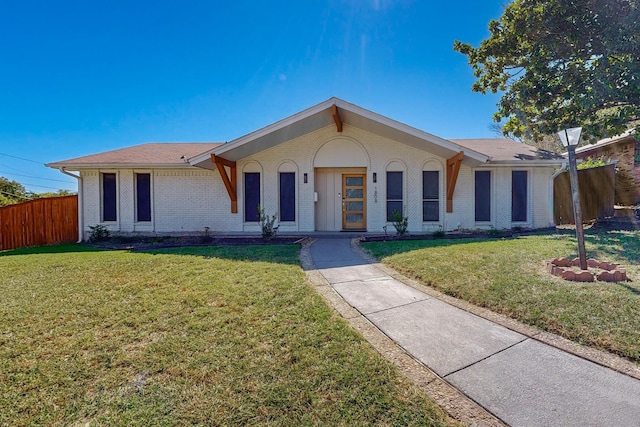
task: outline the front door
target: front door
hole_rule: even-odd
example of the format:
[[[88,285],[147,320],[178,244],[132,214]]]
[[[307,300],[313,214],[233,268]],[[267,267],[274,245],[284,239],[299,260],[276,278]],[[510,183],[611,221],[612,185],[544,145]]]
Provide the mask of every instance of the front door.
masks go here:
[[[366,229],[366,175],[362,174],[342,174],[342,226],[344,230],[362,230]]]

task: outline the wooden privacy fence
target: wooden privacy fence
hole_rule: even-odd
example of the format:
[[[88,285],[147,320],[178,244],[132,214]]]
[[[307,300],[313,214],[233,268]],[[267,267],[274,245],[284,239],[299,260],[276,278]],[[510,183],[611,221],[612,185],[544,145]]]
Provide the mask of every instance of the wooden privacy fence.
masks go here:
[[[37,199],[18,204],[0,207],[0,250],[17,249],[15,248],[74,242],[78,240],[78,196],[69,196]]]
[[[602,167],[580,170],[578,172],[578,183],[583,222],[590,221],[595,219],[609,217],[614,215],[615,173],[615,165],[611,164]],[[572,195],[569,173],[564,171],[554,179],[554,220],[557,225],[574,223]]]

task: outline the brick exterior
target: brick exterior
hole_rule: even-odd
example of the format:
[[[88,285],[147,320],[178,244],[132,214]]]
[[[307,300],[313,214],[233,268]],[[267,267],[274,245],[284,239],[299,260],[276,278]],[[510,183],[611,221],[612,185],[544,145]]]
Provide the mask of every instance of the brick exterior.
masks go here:
[[[474,220],[474,170],[463,165],[460,170],[453,199],[453,213],[445,213],[446,184],[445,159],[396,141],[389,140],[372,133],[345,125],[342,133],[337,133],[334,124],[265,150],[237,162],[238,180],[238,214],[231,214],[229,197],[217,171],[188,167],[169,169],[139,170],[121,168],[114,170],[81,170],[85,233],[90,225],[101,224],[100,172],[117,172],[118,220],[112,223],[103,223],[115,232],[169,233],[190,232],[203,232],[206,226],[213,232],[260,232],[259,223],[244,223],[243,173],[248,172],[261,172],[261,205],[269,215],[278,211],[278,171],[296,171],[296,221],[281,223],[280,232],[315,232],[316,204],[314,200],[315,156],[327,142],[336,141],[362,148],[365,157],[367,186],[367,231],[382,232],[385,225],[392,234],[394,229],[386,220],[386,172],[389,167],[402,168],[404,181],[403,201],[409,221],[409,231],[415,233],[443,230],[490,228],[502,229],[517,226],[537,228],[550,226],[550,178],[553,173],[553,167],[517,168],[528,171],[528,222],[511,224],[511,167],[484,165],[483,169],[492,171],[492,223],[476,224]],[[422,170],[438,170],[440,178],[440,222],[422,222]],[[152,201],[152,222],[135,222],[135,172],[151,173]],[[377,182],[373,184],[373,173],[377,174]],[[302,182],[305,172],[309,182]],[[339,161],[341,155],[337,152],[335,158]]]

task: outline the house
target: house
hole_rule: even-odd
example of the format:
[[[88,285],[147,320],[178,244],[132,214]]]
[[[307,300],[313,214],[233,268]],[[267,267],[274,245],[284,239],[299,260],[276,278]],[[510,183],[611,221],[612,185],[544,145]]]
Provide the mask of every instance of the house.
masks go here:
[[[640,203],[640,144],[636,138],[633,129],[621,135],[601,140],[593,144],[583,146],[576,149],[576,158],[586,160],[589,158],[596,159],[601,158],[610,159],[616,161],[615,198],[615,202],[620,205],[632,205]]]
[[[147,233],[218,232],[260,232],[259,205],[269,215],[276,214],[280,232],[351,231],[383,232],[385,226],[393,233],[392,222],[394,211],[408,217],[408,232],[415,233],[469,229],[542,228],[553,224],[553,175],[564,159],[530,146],[503,139],[447,140],[401,123],[336,98],[331,99],[228,143],[179,143],[145,144],[47,164],[79,180],[80,229],[86,238],[89,227],[100,224],[117,233]]]

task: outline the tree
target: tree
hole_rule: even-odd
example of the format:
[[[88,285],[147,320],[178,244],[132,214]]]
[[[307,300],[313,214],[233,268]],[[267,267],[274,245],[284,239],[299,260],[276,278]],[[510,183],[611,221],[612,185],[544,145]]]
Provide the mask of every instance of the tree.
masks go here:
[[[24,186],[16,181],[11,181],[4,177],[0,176],[0,206],[18,203],[30,199]]]
[[[635,124],[636,131],[640,131],[640,14],[638,0],[516,0],[507,6],[500,19],[489,23],[490,36],[476,48],[456,40],[453,49],[467,56],[476,78],[471,90],[485,94],[503,92],[493,119],[497,122],[504,121],[503,134],[538,140],[563,128],[582,126],[584,137],[598,138],[620,134]]]

